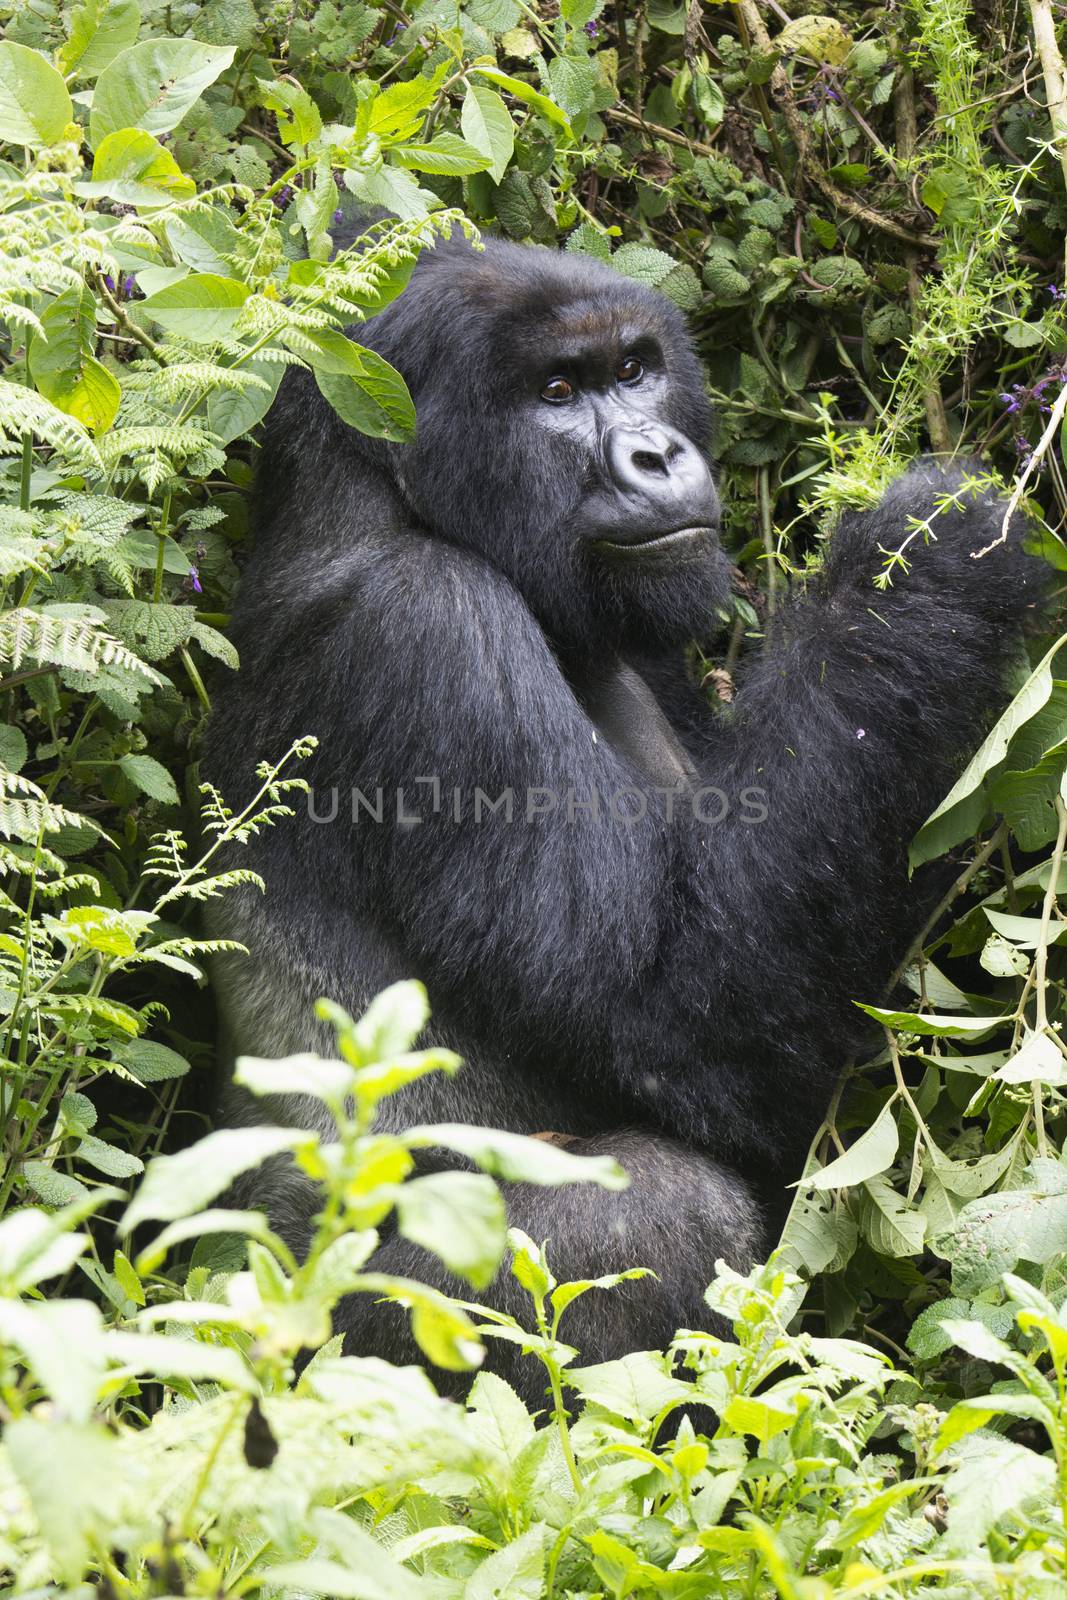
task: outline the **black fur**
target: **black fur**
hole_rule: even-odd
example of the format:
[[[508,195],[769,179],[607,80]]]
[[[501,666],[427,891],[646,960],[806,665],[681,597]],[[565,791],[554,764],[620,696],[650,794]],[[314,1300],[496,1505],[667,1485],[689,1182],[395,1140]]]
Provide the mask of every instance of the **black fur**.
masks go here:
[[[389,1125],[451,1119],[576,1136],[581,1148],[616,1152],[633,1175],[630,1191],[512,1189],[510,1218],[548,1246],[560,1278],[649,1264],[661,1283],[581,1300],[563,1326],[588,1361],[668,1340],[677,1326],[707,1323],[702,1293],[720,1254],[742,1267],[770,1246],[759,1199],[791,1178],[858,1029],[854,998],[877,999],[926,909],[906,878],[906,845],[986,726],[1038,578],[1013,541],[972,560],[999,530],[1002,504],[986,495],[939,516],[887,593],[872,587],[883,556],[961,475],[921,462],[895,485],[875,512],[845,517],[818,585],[779,615],[773,646],[747,669],[730,712],[712,715],[681,669],[681,641],[707,626],[724,593],[725,559],[711,541],[676,565],[601,563],[577,532],[591,498],[613,493],[597,448],[583,437],[540,427],[535,376],[561,321],[619,349],[638,332],[660,350],[664,377],[649,413],[706,450],[710,418],[698,366],[680,316],[663,299],[590,260],[494,243],[481,255],[454,245],[425,256],[404,296],[359,334],[404,372],[418,408],[418,441],[405,447],[369,440],[340,423],[304,372],[286,379],[264,439],[257,532],[233,623],[243,668],[221,689],[205,759],[207,776],[238,798],[257,760],[309,732],[322,740],[309,768],[320,816],[339,789],[338,819],[318,825],[303,814],[257,841],[253,856],[270,889],[221,901],[215,928],[246,941],[252,957],[222,962],[220,986],[229,1050],[268,1055],[327,1045],[310,1007],[324,993],[354,1011],[398,977],[421,976],[433,1002],[432,1037],[457,1049],[468,1064],[454,1081],[431,1076],[388,1105]],[[361,1299],[342,1308],[354,1349],[411,1358],[397,1312]],[[623,822],[564,805],[529,823],[521,815],[528,789],[586,799],[640,788]],[[317,1202],[293,1173],[274,1173],[263,1185],[277,1222],[299,1241]],[[375,1265],[448,1285],[447,1276],[422,1250],[389,1237]],[[697,821],[690,797],[702,783],[722,790],[729,810],[719,823]],[[516,816],[472,815],[476,788],[493,797],[511,787]],[[372,801],[382,787],[385,821],[349,821],[353,785]],[[523,1297],[502,1277],[489,1296],[517,1309]],[[440,779],[443,806],[436,815],[419,777]],[[520,1361],[506,1345],[490,1361],[514,1377]],[[418,824],[396,823],[398,789]]]

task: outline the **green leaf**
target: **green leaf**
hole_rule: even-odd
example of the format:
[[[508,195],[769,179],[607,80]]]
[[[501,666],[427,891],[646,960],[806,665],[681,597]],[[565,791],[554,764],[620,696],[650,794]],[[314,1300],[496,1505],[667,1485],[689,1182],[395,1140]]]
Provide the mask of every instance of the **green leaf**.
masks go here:
[[[628,1186],[629,1180],[620,1164],[611,1156],[582,1156],[545,1141],[507,1132],[462,1124],[440,1124],[416,1127],[405,1135],[404,1142],[410,1148],[446,1147],[466,1156],[491,1175],[510,1181],[555,1185],[567,1182],[595,1182],[608,1189],[617,1190]]]
[[[267,1060],[249,1056],[239,1056],[234,1071],[234,1081],[258,1096],[289,1094],[308,1095],[334,1107],[342,1107],[347,1094],[353,1093],[354,1069],[344,1062],[326,1059],[309,1053],[304,1053],[277,1060]]]
[[[82,1199],[87,1192],[84,1186],[74,1178],[43,1160],[33,1159],[22,1162],[22,1173],[33,1192],[48,1206],[59,1208]]]
[[[549,1531],[543,1523],[536,1523],[515,1540],[488,1557],[476,1570],[465,1586],[463,1600],[537,1600],[544,1593],[543,1584],[544,1553]]]
[[[110,1046],[113,1059],[128,1070],[140,1083],[145,1084],[177,1078],[185,1075],[189,1070],[189,1062],[174,1050],[156,1041],[137,1039]]]
[[[487,79],[505,92],[529,106],[540,115],[568,134],[572,133],[569,117],[560,106],[525,82],[509,75],[495,67],[476,63],[470,71]]]
[[[874,1123],[849,1148],[845,1153],[820,1170],[804,1177],[793,1186],[807,1189],[824,1190],[853,1186],[882,1173],[892,1166],[898,1149],[899,1133],[891,1105],[886,1105]]]
[[[145,754],[129,754],[120,759],[119,766],[124,775],[143,793],[152,799],[167,804],[178,804],[180,798],[174,780],[158,760]]]
[[[639,1350],[616,1360],[584,1367],[570,1368],[565,1374],[565,1382],[584,1398],[604,1407],[616,1415],[635,1422],[649,1422],[662,1411],[682,1403],[693,1403],[694,1385],[674,1377],[669,1370],[669,1358],[657,1352]]]
[[[56,145],[66,137],[78,138],[77,128],[68,135],[68,129],[73,123],[73,105],[62,76],[40,52],[10,40],[1,40],[0,45],[0,140],[36,149]]]
[[[210,1134],[196,1144],[175,1154],[154,1157],[122,1221],[123,1232],[129,1232],[146,1220],[172,1221],[205,1207],[241,1174],[259,1166],[269,1157],[314,1146],[317,1137],[306,1130],[265,1126],[220,1129]]]
[[[9,1422],[5,1428],[4,1448],[15,1475],[27,1492],[49,1553],[53,1578],[75,1589],[82,1579],[94,1530],[110,1526],[114,1506],[121,1503],[123,1488],[119,1440],[102,1426],[26,1415]]]
[[[101,140],[94,158],[92,179],[75,185],[77,194],[90,198],[103,195],[121,203],[145,209],[168,205],[176,200],[188,198],[196,192],[195,181],[182,172],[174,158],[152,135],[140,129],[126,128],[110,134]]]
[[[100,1339],[103,1327],[100,1309],[88,1302],[76,1299],[48,1300],[37,1303],[0,1299],[0,1343],[16,1349],[60,1411],[75,1422],[88,1422],[95,1405],[106,1366]]]
[[[892,1029],[926,1036],[972,1038],[988,1032],[999,1026],[1007,1019],[998,1017],[969,1017],[926,1013],[922,1014],[888,1010],[884,1008],[856,1002],[860,1009]]]
[[[1007,1083],[1045,1083],[1059,1086],[1067,1082],[1067,1060],[1049,1036],[1038,1032],[1031,1032],[1025,1037],[1019,1050],[1001,1067],[993,1074],[994,1078]]]
[[[909,1205],[884,1177],[874,1177],[865,1182],[860,1196],[859,1221],[861,1230],[873,1248],[881,1254],[898,1258],[914,1256],[922,1249],[926,1231],[926,1220],[922,1213]]]
[[[322,119],[317,107],[306,90],[299,85],[285,80],[270,81],[259,79],[258,83],[263,104],[277,113],[279,136],[283,145],[308,145],[322,133]]]
[[[490,157],[472,143],[452,133],[442,132],[428,144],[406,144],[395,148],[394,157],[402,167],[418,171],[449,176],[460,176],[484,170],[490,166]]]
[[[86,1162],[109,1176],[117,1178],[129,1178],[140,1174],[144,1169],[144,1163],[140,1158],[92,1135],[86,1135],[80,1141],[75,1153],[78,1159]]]
[[[207,425],[221,443],[228,444],[253,430],[266,415],[274,401],[285,369],[276,362],[253,360],[242,362],[241,369],[263,379],[266,387],[259,385],[236,388],[219,386],[208,394],[206,404]],[[221,649],[210,650],[199,628],[194,635],[203,648],[222,659],[231,659],[234,666],[238,663],[229,641],[224,639]],[[222,654],[227,649],[231,655]]]
[[[953,1289],[965,1295],[976,1295],[993,1285],[1021,1259],[1041,1265],[1067,1251],[1067,1169],[1050,1159],[1034,1160],[1019,1188],[981,1196],[969,1202],[958,1215],[951,1231],[938,1235],[932,1243],[939,1254],[951,1261]]]
[[[107,135],[126,128],[139,128],[156,135],[174,130],[203,93],[234,60],[235,46],[218,47],[187,38],[157,38],[136,43],[115,57],[98,77],[90,117],[90,140],[95,149]]]
[[[404,380],[394,367],[374,351],[351,344],[351,349],[358,354],[358,372],[343,374],[326,372],[315,366],[316,382],[321,392],[344,422],[365,434],[401,443],[407,442],[414,437],[416,421],[414,405]]]
[[[513,153],[515,129],[511,115],[501,97],[486,85],[475,82],[469,85],[461,111],[461,124],[465,138],[488,158],[488,169],[494,182],[500,184]]]
[[[1048,651],[996,723],[951,791],[921,827],[910,847],[909,862],[912,869],[938,856],[970,835],[976,823],[975,806],[967,803],[977,799],[982,784],[1005,757],[1017,733],[1046,705],[1053,691],[1052,662],[1067,638],[1064,634]],[[977,823],[981,819],[985,804],[978,800]]]
[[[57,63],[63,74],[84,78],[96,77],[119,53],[136,42],[141,20],[139,8],[135,0],[89,0],[84,4],[72,7],[69,36],[57,51]]]
[[[198,343],[209,343],[226,338],[233,330],[243,305],[251,292],[247,285],[235,279],[206,273],[194,273],[175,283],[161,289],[141,303],[137,309],[170,332]]]
[[[443,1172],[412,1179],[400,1187],[396,1201],[398,1228],[404,1237],[434,1253],[450,1271],[467,1280],[478,1291],[492,1283],[502,1260],[507,1235],[507,1221],[503,1198],[491,1178],[477,1173]]]

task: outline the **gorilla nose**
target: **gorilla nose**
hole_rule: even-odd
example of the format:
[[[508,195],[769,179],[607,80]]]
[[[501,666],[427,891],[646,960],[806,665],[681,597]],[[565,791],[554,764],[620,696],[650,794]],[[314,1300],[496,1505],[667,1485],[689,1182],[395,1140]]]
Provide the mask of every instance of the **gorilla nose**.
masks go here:
[[[654,426],[638,429],[617,425],[609,431],[606,441],[606,456],[611,476],[618,487],[627,493],[641,498],[670,520],[690,518],[695,523],[713,520],[715,499],[710,472],[702,454],[688,439],[673,430]]]

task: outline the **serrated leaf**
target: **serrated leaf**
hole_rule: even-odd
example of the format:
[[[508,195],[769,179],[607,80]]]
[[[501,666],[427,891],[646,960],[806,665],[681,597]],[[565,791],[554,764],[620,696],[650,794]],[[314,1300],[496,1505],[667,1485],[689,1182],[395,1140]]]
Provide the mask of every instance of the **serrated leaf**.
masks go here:
[[[448,176],[460,176],[485,170],[490,166],[490,157],[473,143],[452,133],[444,132],[439,134],[428,144],[411,143],[395,147],[394,157],[402,167],[417,171]]]
[[[128,754],[120,759],[119,766],[124,775],[143,793],[150,798],[165,804],[178,804],[180,798],[174,781],[167,769],[155,758],[144,754]]]

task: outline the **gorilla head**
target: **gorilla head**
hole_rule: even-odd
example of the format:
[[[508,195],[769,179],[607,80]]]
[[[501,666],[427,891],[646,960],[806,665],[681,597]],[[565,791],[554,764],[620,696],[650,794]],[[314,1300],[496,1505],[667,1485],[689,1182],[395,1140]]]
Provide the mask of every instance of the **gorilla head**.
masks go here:
[[[474,549],[508,575],[553,641],[565,649],[600,650],[606,645],[642,646],[688,638],[703,630],[728,593],[728,566],[716,538],[720,507],[706,456],[711,417],[698,364],[679,313],[664,298],[590,258],[490,241],[482,252],[455,240],[423,255],[406,293],[356,335],[395,364],[409,384],[418,415],[415,443],[367,447],[382,452],[399,491],[421,525],[451,542]]]

